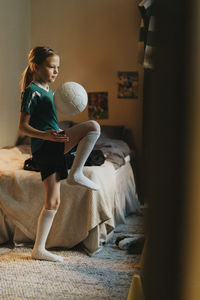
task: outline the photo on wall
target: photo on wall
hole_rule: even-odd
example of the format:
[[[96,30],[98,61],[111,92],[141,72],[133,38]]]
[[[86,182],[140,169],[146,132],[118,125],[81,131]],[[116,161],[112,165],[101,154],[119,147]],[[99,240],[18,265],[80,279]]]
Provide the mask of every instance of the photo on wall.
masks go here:
[[[138,97],[138,72],[118,72],[118,98],[135,99],[139,98]]]
[[[89,92],[88,95],[88,117],[91,118],[98,120],[101,119],[108,119],[108,92]]]

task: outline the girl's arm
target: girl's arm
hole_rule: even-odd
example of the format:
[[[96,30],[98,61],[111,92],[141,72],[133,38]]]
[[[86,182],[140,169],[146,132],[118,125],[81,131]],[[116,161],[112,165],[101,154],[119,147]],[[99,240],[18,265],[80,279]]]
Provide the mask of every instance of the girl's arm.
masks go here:
[[[69,140],[69,138],[65,135],[58,135],[57,131],[52,129],[53,130],[48,130],[47,132],[38,130],[33,127],[30,125],[29,124],[30,119],[30,115],[24,112],[21,112],[20,117],[19,126],[19,130],[24,134],[28,136],[41,139],[48,140],[56,142],[68,142]]]

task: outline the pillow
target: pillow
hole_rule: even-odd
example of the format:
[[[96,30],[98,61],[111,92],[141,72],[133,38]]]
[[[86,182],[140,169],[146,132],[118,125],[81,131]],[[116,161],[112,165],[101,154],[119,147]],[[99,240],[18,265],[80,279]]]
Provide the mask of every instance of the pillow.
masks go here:
[[[123,139],[124,131],[124,126],[121,125],[117,126],[119,125],[113,126],[115,125],[101,125],[101,137],[104,137],[114,139]]]
[[[124,130],[124,126],[122,125],[101,125],[101,136],[104,137],[115,139],[121,139],[123,138]],[[66,120],[59,122],[59,127],[64,130],[65,130],[75,125],[76,123],[72,121]]]

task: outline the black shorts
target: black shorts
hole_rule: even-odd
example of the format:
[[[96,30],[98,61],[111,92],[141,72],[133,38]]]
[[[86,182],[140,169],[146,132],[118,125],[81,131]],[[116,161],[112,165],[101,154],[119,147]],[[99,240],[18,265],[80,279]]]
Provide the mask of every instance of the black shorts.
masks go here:
[[[64,143],[56,142],[49,141],[45,140],[39,150],[32,154],[33,158],[37,163],[39,165],[42,181],[54,173],[56,173],[58,181],[67,178],[68,174],[67,160],[64,153]]]

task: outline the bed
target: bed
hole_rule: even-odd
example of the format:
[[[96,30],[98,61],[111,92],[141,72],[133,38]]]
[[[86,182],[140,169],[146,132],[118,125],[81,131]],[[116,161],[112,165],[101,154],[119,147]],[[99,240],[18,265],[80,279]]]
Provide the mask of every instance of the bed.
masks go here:
[[[90,256],[100,250],[102,246],[110,238],[116,225],[123,223],[127,215],[133,213],[140,214],[140,206],[136,191],[134,176],[130,161],[131,152],[128,144],[121,139],[123,130],[119,126],[114,128],[118,135],[112,133],[111,126],[104,126],[104,131],[95,145],[95,149],[101,150],[106,158],[104,163],[99,166],[84,166],[84,174],[101,186],[100,191],[92,191],[81,187],[68,185],[65,179],[61,183],[61,203],[55,218],[46,244],[47,248],[63,247],[68,249],[80,244]],[[0,149],[0,245],[11,240],[16,244],[33,242],[35,238],[38,217],[43,204],[44,195],[43,186],[41,181],[39,172],[23,170],[24,161],[30,157],[30,146],[20,137],[16,146],[4,148]],[[61,122],[60,127],[64,129],[69,126],[73,126],[69,121]]]

